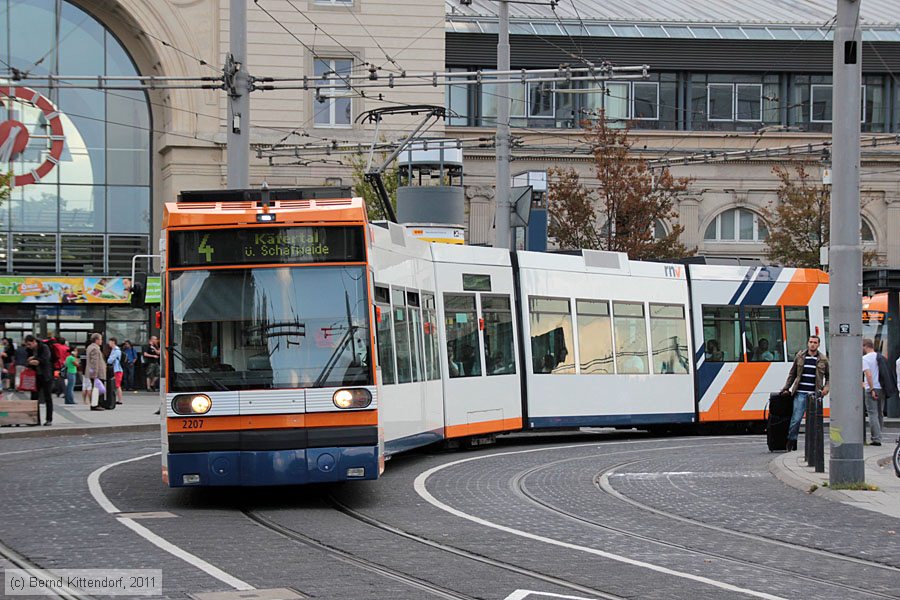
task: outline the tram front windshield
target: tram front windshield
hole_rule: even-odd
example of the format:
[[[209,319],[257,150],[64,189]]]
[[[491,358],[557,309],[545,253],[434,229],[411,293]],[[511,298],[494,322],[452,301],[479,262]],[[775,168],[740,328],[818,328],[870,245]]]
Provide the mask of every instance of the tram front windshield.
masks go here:
[[[170,391],[278,389],[364,385],[373,383],[369,342],[367,287],[364,266],[309,266],[292,267],[185,271],[172,273],[170,282],[171,325],[169,355]]]

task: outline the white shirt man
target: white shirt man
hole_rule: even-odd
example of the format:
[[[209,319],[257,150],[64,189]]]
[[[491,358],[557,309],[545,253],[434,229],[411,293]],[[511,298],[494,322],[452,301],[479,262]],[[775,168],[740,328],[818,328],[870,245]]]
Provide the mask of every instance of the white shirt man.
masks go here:
[[[864,400],[869,422],[871,445],[880,447],[882,440],[884,395],[879,380],[878,363],[873,341],[867,338],[863,340],[863,355],[862,359]]]

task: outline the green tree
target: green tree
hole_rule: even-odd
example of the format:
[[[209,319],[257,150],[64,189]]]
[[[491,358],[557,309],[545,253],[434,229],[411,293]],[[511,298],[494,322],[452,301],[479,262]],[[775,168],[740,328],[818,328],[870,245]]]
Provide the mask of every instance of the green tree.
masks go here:
[[[601,111],[598,121],[585,123],[586,131],[583,139],[591,147],[597,184],[595,192],[587,189],[573,169],[552,169],[548,195],[550,219],[548,232],[565,250],[582,248],[625,252],[634,260],[666,260],[682,258],[693,254],[678,239],[684,228],[675,222],[668,234],[658,238],[654,236],[656,221],[671,222],[677,218],[675,203],[678,197],[685,194],[691,182],[690,178],[675,178],[666,167],[655,174],[643,159],[633,157],[628,129],[611,128]]]
[[[353,193],[364,199],[366,205],[368,218],[371,221],[387,219],[382,202],[372,185],[366,181],[365,177],[368,154],[359,153],[350,156],[348,162],[352,169],[353,185]],[[395,164],[386,169],[382,176],[383,181],[393,207],[396,213],[397,200],[398,170]],[[372,164],[381,164],[388,155],[384,153],[376,153]]]
[[[771,202],[761,211],[768,225],[767,258],[775,263],[789,265],[793,267],[818,268],[820,264],[820,249],[829,245],[830,193],[826,186],[817,182],[801,163],[793,169],[796,178],[788,167],[777,166],[772,169],[779,181],[776,202]]]
[[[770,231],[767,241],[767,258],[775,263],[793,267],[820,268],[820,249],[829,245],[830,225],[830,188],[815,179],[802,164],[796,164],[792,173],[790,167],[774,166],[773,171],[779,180],[776,202],[771,202],[762,212]],[[873,250],[863,252],[863,264],[870,265],[877,261],[877,252]]]

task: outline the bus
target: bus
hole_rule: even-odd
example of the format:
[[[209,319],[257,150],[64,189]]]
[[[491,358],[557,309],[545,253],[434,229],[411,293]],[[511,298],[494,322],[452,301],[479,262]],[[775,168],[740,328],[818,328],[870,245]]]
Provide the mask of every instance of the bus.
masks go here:
[[[177,202],[165,204],[163,222],[164,263],[163,354],[165,368],[162,478],[170,486],[281,485],[377,478],[382,466],[378,423],[378,397],[372,353],[373,341],[371,288],[365,206],[360,198],[334,197],[326,190],[280,190],[263,199],[264,192],[184,192]]]

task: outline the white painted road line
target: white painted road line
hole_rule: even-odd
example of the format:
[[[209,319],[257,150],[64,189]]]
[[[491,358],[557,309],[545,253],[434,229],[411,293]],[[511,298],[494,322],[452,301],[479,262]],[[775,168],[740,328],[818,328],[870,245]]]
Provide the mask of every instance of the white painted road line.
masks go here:
[[[130,518],[117,516],[118,521],[154,545],[237,590],[242,591],[249,591],[257,589],[251,585],[233,576],[204,560],[164,539]],[[90,492],[99,505],[108,513],[115,514],[120,512],[103,491],[100,482],[100,476],[108,470],[120,465],[141,460],[160,455],[160,451],[150,454],[111,463],[97,469],[90,474],[87,480]]]
[[[725,590],[767,600],[786,600],[785,598],[693,574],[676,570],[597,549],[566,542],[498,524],[454,508],[436,499],[427,489],[427,481],[430,476],[445,469],[461,464],[493,457],[593,446],[597,443],[592,443],[496,453],[462,459],[434,467],[425,471],[416,477],[414,484],[415,491],[425,500],[439,509],[480,525],[543,543],[593,555],[668,575],[690,580]],[[688,448],[696,445],[685,445],[657,449],[658,450]],[[620,451],[615,454],[621,454],[633,451]]]

